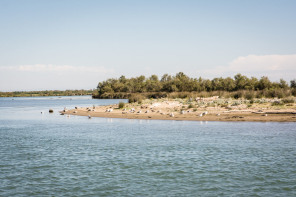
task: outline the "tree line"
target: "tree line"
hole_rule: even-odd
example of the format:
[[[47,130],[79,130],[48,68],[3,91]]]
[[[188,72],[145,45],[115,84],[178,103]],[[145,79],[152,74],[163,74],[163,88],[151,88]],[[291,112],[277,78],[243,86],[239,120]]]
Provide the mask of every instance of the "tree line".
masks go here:
[[[28,97],[47,96],[67,96],[86,95],[92,95],[94,94],[94,90],[85,90],[81,89],[83,90],[67,90],[63,91],[59,90],[53,90],[35,91],[23,91],[5,92],[0,92],[0,97]]]
[[[224,91],[231,92],[244,90],[247,91],[262,91],[266,90],[273,91],[279,90],[284,91],[288,91],[293,95],[295,91],[291,93],[291,89],[296,89],[296,80],[290,81],[290,85],[284,80],[282,79],[278,82],[274,82],[270,81],[268,77],[264,76],[259,79],[255,77],[248,78],[248,77],[241,74],[236,74],[233,78],[229,77],[225,78],[215,78],[211,80],[202,78],[192,78],[186,75],[182,72],[178,72],[174,77],[168,74],[164,74],[160,79],[157,75],[153,75],[147,78],[142,75],[138,77],[127,78],[124,76],[119,77],[118,79],[112,78],[106,80],[98,83],[97,89],[98,93],[93,97],[97,98],[112,98],[127,97],[123,95],[138,93],[158,93],[162,92],[166,93],[179,92],[203,92]]]

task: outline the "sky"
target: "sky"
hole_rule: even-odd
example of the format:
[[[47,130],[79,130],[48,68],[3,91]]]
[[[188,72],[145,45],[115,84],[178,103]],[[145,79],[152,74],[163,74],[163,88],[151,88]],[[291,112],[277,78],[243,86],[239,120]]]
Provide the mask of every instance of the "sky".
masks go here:
[[[91,89],[96,88],[98,82],[111,78],[118,78],[122,75],[129,77],[144,75],[148,77],[153,74],[160,76],[166,73],[174,75],[178,72],[182,72],[191,77],[199,77],[211,79],[218,77],[232,77],[236,74],[240,73],[249,77],[253,76],[258,77],[267,76],[273,81],[278,81],[282,78],[288,81],[296,78],[296,0],[247,0],[243,1],[231,0],[151,0],[147,1],[133,0],[0,0],[0,91],[60,90],[73,89]]]

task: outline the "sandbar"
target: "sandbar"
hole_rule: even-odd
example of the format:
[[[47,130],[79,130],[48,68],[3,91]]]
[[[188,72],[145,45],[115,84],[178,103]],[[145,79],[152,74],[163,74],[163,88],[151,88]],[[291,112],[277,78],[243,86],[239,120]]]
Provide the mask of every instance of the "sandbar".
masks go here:
[[[212,97],[210,98],[196,98],[195,100],[179,99],[149,99],[145,100],[141,103],[126,103],[123,108],[119,108],[117,104],[105,106],[79,107],[78,106],[73,109],[66,109],[60,112],[63,115],[73,115],[93,117],[115,118],[134,119],[168,120],[208,121],[247,121],[270,122],[296,122],[296,104],[280,105],[272,105],[276,100],[268,99],[263,102],[261,100],[251,104],[246,100],[221,99],[218,97]]]

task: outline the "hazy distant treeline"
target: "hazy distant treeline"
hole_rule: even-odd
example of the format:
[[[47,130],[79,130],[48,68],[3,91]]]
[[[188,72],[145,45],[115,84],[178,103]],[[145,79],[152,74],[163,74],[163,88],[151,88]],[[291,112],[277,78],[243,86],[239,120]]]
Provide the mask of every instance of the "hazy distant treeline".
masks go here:
[[[67,96],[84,95],[91,95],[95,92],[92,90],[67,90],[63,91],[57,90],[46,90],[44,91],[24,91],[6,92],[0,92],[0,97],[27,97],[46,96]]]
[[[159,76],[153,75],[148,78],[142,76],[131,78],[126,78],[124,75],[117,79],[112,78],[105,81],[100,82],[97,87],[97,94],[93,96],[96,98],[127,98],[133,94],[140,93],[143,95],[152,95],[149,97],[154,97],[153,95],[158,95],[163,96],[173,93],[187,92],[188,93],[197,92],[195,93],[208,92],[240,92],[238,91],[257,93],[253,96],[262,97],[280,97],[296,95],[296,80],[292,80],[289,84],[281,78],[279,82],[271,82],[268,77],[262,77],[258,79],[254,77],[249,78],[241,74],[234,75],[234,78],[229,77],[225,78],[215,78],[211,80],[200,78],[190,78],[181,71],[174,76],[164,74],[159,80]]]

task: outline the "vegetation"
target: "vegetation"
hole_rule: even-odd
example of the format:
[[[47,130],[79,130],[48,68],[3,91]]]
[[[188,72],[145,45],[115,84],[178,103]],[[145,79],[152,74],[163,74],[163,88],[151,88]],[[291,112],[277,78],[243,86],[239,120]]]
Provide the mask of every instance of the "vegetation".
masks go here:
[[[173,76],[166,74],[159,79],[157,75],[153,75],[148,78],[141,76],[129,79],[124,76],[122,76],[118,79],[111,78],[99,83],[97,87],[97,92],[92,96],[95,98],[124,98],[129,99],[129,102],[141,102],[142,99],[149,98],[161,98],[165,97],[174,98],[185,98],[204,97],[215,96],[230,97],[238,99],[239,98],[244,98],[251,100],[254,98],[264,98],[262,97],[271,98],[282,98],[292,96],[296,96],[296,80],[292,80],[289,87],[287,82],[281,78],[279,82],[271,82],[268,78],[264,76],[259,79],[253,77],[249,78],[240,74],[235,75],[234,78],[229,77],[225,78],[215,78],[211,80],[200,78],[191,78],[181,72],[180,72]]]
[[[196,107],[192,104],[189,104],[188,107],[188,109]]]
[[[123,102],[119,102],[118,107],[119,108],[121,109],[125,107],[125,103]]]
[[[94,90],[67,90],[63,91],[55,90],[47,90],[43,91],[25,91],[7,92],[0,92],[0,97],[28,97],[47,96],[68,96],[85,95],[93,95],[96,91],[94,93]]]
[[[295,102],[294,98],[286,98],[281,101],[286,104],[289,103],[295,103]]]

